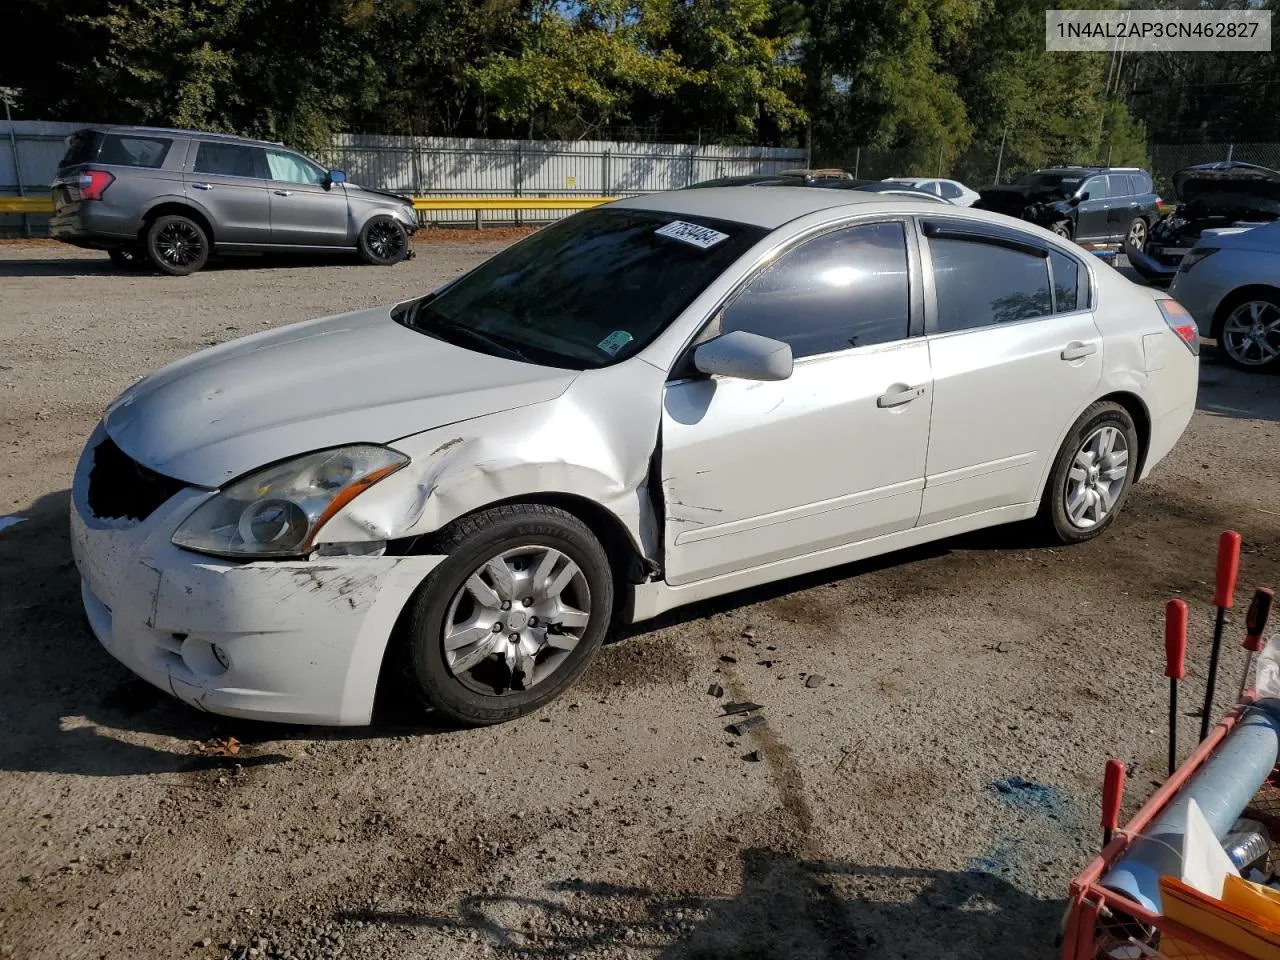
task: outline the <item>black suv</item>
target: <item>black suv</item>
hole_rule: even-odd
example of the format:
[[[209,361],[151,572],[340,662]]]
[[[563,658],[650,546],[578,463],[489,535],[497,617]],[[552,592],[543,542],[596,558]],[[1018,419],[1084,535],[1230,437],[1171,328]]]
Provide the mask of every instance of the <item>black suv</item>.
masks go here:
[[[1141,250],[1152,224],[1159,219],[1159,196],[1154,192],[1151,174],[1138,168],[1064,167],[1040,170],[1025,174],[1010,184],[989,186],[980,190],[980,198],[973,207],[1014,216],[1043,226],[1063,237],[1083,243],[1121,243]]]

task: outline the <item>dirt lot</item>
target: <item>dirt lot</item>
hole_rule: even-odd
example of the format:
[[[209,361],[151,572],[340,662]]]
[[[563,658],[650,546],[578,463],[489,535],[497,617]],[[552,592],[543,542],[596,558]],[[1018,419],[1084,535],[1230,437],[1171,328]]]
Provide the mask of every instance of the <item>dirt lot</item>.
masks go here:
[[[82,622],[66,533],[67,488],[78,451],[104,405],[137,376],[196,349],[267,327],[394,300],[427,289],[500,247],[494,237],[435,239],[403,266],[229,264],[183,279],[115,273],[105,258],[48,245],[0,245],[0,513],[27,518],[0,533],[0,957],[73,957],[732,958],[1049,957],[1068,882],[1098,848],[1098,785],[1107,756],[1130,762],[1130,810],[1162,772],[1161,605],[1174,593],[1192,601],[1194,645],[1187,701],[1197,701],[1206,658],[1214,540],[1229,525],[1244,534],[1243,588],[1280,580],[1280,380],[1237,374],[1205,358],[1200,410],[1178,449],[1134,495],[1118,526],[1102,540],[1071,550],[1037,548],[1018,530],[970,537],[691,608],[608,646],[578,689],[533,718],[484,731],[425,730],[399,703],[386,703],[374,728],[342,731],[268,726],[205,716],[148,687],[103,653]],[[706,688],[717,680],[733,698],[764,703],[767,722],[741,738],[729,735]],[[244,744],[235,758],[200,757],[201,742],[233,735]],[[1241,666],[1233,630],[1222,689],[1234,687]]]

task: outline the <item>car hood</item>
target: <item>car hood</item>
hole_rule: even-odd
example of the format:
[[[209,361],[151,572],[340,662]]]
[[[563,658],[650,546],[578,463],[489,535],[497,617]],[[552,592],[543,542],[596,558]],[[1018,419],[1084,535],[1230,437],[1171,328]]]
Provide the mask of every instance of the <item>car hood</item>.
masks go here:
[[[349,196],[353,195],[357,198],[376,199],[384,201],[389,200],[401,204],[412,204],[412,199],[408,196],[388,191],[379,190],[358,185],[347,182],[346,187]]]
[[[1280,172],[1268,168],[1235,162],[1225,162],[1185,168],[1174,175],[1173,184],[1176,196],[1181,203],[1195,207],[1201,215],[1225,215],[1238,216],[1255,210],[1274,218],[1280,210]]]
[[[190,484],[213,488],[263,465],[312,450],[358,442],[385,443],[440,426],[554,399],[566,390],[578,372],[518,362],[460,348],[395,323],[386,307],[297,324],[233,341],[193,355],[153,373],[126,390],[108,409],[103,422],[108,435],[131,457],[154,471]]]

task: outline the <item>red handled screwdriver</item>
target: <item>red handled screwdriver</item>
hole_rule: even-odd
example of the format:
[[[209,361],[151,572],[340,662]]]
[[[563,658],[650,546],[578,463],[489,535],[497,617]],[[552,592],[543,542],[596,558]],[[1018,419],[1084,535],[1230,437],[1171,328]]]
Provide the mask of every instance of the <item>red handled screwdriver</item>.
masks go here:
[[[1211,651],[1209,670],[1201,721],[1200,738],[1202,742],[1207,736],[1211,719],[1222,638],[1226,622],[1226,611],[1233,606],[1233,595],[1238,574],[1241,537],[1236,531],[1225,531],[1220,535],[1217,561],[1215,603],[1217,609]]]
[[[1264,643],[1262,635],[1266,628],[1274,597],[1274,590],[1267,588],[1257,588],[1246,615],[1246,636],[1243,645],[1247,652],[1245,668],[1241,681],[1239,696],[1243,698],[1254,656],[1262,650]]]
[[[1109,844],[1117,827],[1122,800],[1125,776],[1125,764],[1117,759],[1108,759],[1105,770],[1102,797],[1102,812],[1101,825],[1103,829],[1104,847]]]
[[[1165,640],[1166,660],[1165,675],[1169,680],[1169,714],[1168,757],[1169,775],[1173,774],[1177,765],[1178,686],[1185,673],[1185,656],[1188,618],[1188,608],[1185,600],[1173,599],[1166,604],[1165,619]]]

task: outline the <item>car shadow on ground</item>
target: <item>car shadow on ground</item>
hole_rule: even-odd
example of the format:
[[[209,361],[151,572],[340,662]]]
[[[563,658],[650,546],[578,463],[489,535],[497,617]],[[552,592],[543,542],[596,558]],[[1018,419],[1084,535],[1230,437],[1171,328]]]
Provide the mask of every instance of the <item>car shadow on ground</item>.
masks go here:
[[[1066,901],[1037,899],[996,876],[978,871],[951,871],[860,865],[838,861],[805,859],[769,849],[754,848],[742,853],[740,891],[736,896],[665,895],[643,887],[570,879],[548,883],[545,897],[480,894],[464,896],[454,914],[362,910],[336,913],[335,922],[408,928],[426,928],[467,941],[484,942],[498,957],[559,958],[586,957],[608,946],[668,960],[832,960],[858,957],[907,958],[944,955],[955,960],[978,960],[995,954],[1047,960],[1059,954],[1054,943]]]
[[[1217,346],[1207,345],[1202,349],[1199,393],[1197,397],[1197,409],[1214,416],[1273,421],[1280,421],[1280,370],[1274,373],[1265,371],[1255,372],[1236,369],[1219,353]]]
[[[104,254],[100,257],[77,256],[0,259],[0,277],[84,277],[89,278],[116,277],[124,279],[153,278],[170,279],[148,266],[125,268],[116,267]],[[345,251],[341,253],[307,255],[303,254],[237,255],[211,258],[201,272],[212,273],[227,271],[360,265],[362,261],[354,254]]]

